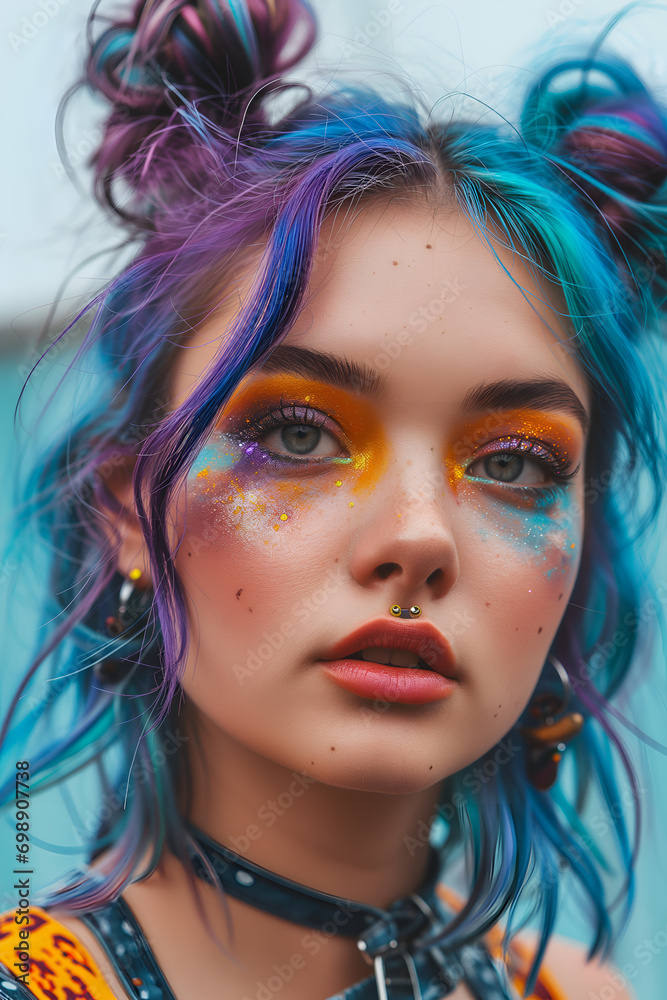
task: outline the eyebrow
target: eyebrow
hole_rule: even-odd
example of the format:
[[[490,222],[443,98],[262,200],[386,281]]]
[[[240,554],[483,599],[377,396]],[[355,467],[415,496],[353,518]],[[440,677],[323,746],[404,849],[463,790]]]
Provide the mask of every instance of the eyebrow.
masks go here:
[[[343,389],[354,391],[372,398],[380,398],[387,394],[388,382],[385,376],[380,374],[370,365],[358,363],[349,358],[315,350],[288,345],[278,345],[257,371],[266,374],[290,373],[313,378]]]
[[[545,411],[559,410],[568,414],[580,423],[584,436],[589,431],[590,418],[582,402],[572,388],[565,381],[544,376],[520,380],[504,379],[489,383],[485,382],[469,390],[464,399],[462,409],[464,413],[470,413],[475,411],[504,410],[535,407]]]
[[[505,410],[535,407],[545,411],[558,410],[567,413],[579,422],[585,435],[589,431],[590,419],[585,407],[573,389],[564,381],[546,376],[520,380],[504,379],[493,382],[484,381],[467,392],[462,405],[462,413],[469,414],[476,411]],[[388,390],[388,379],[371,365],[358,363],[349,358],[307,348],[281,344],[277,346],[256,372],[266,374],[294,374],[319,380],[340,388],[353,391],[369,397],[379,399],[386,395]]]

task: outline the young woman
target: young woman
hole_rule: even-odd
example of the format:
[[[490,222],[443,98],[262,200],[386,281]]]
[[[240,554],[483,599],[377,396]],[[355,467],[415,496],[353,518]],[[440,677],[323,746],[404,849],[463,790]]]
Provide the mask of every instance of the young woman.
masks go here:
[[[100,797],[75,823],[89,860],[28,906],[25,893],[0,926],[0,997],[267,1000],[497,998],[587,999],[612,982],[616,998],[632,996],[624,977],[605,961],[630,907],[636,840],[620,802],[618,761],[638,788],[610,699],[633,672],[646,589],[632,542],[655,517],[666,465],[649,351],[665,290],[666,113],[629,66],[595,50],[542,72],[530,89],[519,125],[429,121],[418,108],[364,89],[286,92],[286,74],[309,50],[315,34],[311,11],[298,0],[143,0],[92,37],[86,79],[113,104],[96,162],[98,194],[138,242],[136,257],[95,301],[92,323],[59,389],[69,416],[34,465],[22,517],[48,545],[51,634],[19,684],[1,733],[22,854],[30,855],[29,794],[97,765]],[[592,923],[590,951],[552,935],[565,879]],[[581,818],[588,791],[601,795],[615,837],[598,843]],[[37,690],[39,727],[23,728],[25,694]],[[640,519],[636,487],[642,474],[648,506]]]

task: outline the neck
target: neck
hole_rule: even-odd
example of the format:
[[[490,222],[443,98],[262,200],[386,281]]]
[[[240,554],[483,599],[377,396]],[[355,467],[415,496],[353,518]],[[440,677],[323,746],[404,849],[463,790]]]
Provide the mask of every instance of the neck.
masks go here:
[[[197,718],[197,737],[190,742],[189,768],[191,773],[190,804],[187,819],[211,838],[266,869],[321,891],[385,908],[394,900],[415,891],[422,883],[427,871],[429,854],[427,837],[418,835],[429,827],[441,789],[441,783],[412,793],[392,794],[335,787],[271,761],[242,745],[202,718]]]

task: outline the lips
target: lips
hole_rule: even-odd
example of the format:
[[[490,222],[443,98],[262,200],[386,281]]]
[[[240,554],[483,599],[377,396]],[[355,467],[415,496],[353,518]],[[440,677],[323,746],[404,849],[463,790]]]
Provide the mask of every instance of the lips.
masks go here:
[[[339,660],[351,657],[364,649],[381,647],[389,649],[400,649],[411,650],[421,658],[429,669],[445,677],[455,678],[456,674],[456,664],[451,645],[440,631],[428,622],[402,621],[400,622],[379,618],[365,624],[326,650],[322,658],[326,660]],[[396,670],[406,670],[410,668],[397,667]]]
[[[384,619],[376,619],[361,627],[328,649],[325,654],[326,658],[320,661],[323,672],[336,685],[361,698],[414,705],[423,705],[449,698],[458,686],[455,677],[455,660],[449,643],[435,627],[426,622],[396,622]],[[413,667],[379,663],[357,658],[360,651],[369,649],[372,655],[379,655],[381,650],[409,651],[419,657],[424,666]],[[395,659],[400,660],[400,654],[394,654]],[[378,713],[378,720],[385,717]]]

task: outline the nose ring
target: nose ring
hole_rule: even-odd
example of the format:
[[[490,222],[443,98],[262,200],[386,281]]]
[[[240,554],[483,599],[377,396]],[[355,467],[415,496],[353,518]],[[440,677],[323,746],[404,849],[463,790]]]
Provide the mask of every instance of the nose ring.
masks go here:
[[[391,606],[389,610],[391,615],[395,617],[406,618],[415,618],[421,616],[421,608],[415,604],[409,608],[402,608],[396,604]]]

